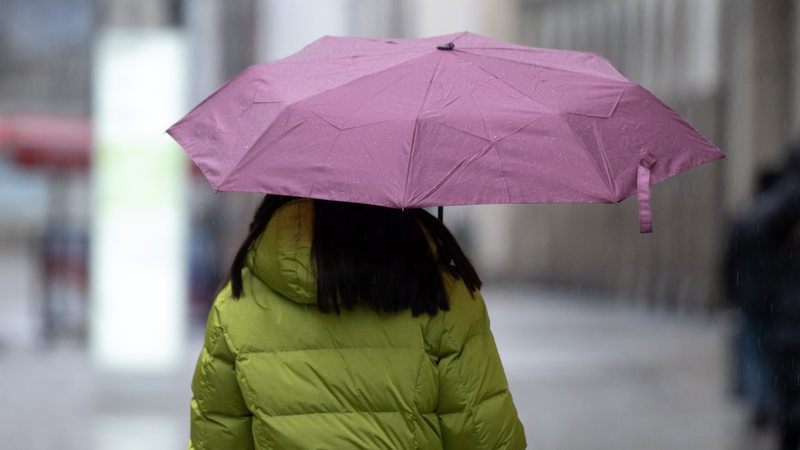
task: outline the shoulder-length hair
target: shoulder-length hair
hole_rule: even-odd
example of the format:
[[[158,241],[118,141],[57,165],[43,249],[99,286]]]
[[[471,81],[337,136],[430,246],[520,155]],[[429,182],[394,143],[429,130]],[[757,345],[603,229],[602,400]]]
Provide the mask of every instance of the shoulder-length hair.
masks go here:
[[[448,297],[441,271],[446,271],[464,282],[467,288],[473,292],[480,289],[482,283],[473,266],[445,225],[423,209],[396,209],[370,205],[320,200],[313,200],[313,231],[311,253],[317,279],[317,306],[320,311],[340,313],[341,309],[352,309],[357,303],[364,303],[375,311],[396,312],[410,309],[414,316],[426,313],[433,315],[439,311],[449,309]],[[267,195],[256,210],[247,236],[234,257],[228,277],[235,299],[243,295],[242,271],[252,244],[262,233],[277,209],[297,197]]]

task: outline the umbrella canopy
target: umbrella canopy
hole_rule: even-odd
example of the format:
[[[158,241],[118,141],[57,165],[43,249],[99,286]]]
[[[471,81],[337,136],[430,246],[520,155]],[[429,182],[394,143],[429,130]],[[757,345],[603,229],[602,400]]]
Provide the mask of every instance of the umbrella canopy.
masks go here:
[[[642,231],[650,231],[649,186],[692,167],[724,156],[719,150],[677,114],[644,88],[626,79],[608,61],[592,53],[525,47],[465,32],[430,38],[389,40],[324,36],[288,58],[252,66],[229,81],[168,130],[218,190],[269,193],[406,208],[492,203],[617,202],[639,192]]]

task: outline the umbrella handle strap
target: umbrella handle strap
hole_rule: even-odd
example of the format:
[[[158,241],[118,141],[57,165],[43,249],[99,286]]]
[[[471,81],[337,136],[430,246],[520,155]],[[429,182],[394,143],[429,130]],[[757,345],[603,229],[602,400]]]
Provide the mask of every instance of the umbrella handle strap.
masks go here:
[[[637,177],[637,194],[639,213],[640,233],[650,233],[653,231],[652,220],[652,214],[650,198],[650,190],[652,166],[655,164],[655,160],[648,152],[642,156],[638,166]]]

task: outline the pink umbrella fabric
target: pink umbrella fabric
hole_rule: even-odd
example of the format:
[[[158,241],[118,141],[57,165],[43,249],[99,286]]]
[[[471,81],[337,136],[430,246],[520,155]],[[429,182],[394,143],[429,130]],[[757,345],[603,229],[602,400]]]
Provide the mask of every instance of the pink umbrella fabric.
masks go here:
[[[217,90],[167,131],[186,150],[216,190],[269,193],[406,208],[496,203],[617,202],[639,193],[641,232],[652,231],[649,201],[650,185],[724,155],[675,112],[646,90],[623,76],[598,54],[526,47],[466,32],[424,39],[373,39],[346,37],[322,37],[290,57],[250,67]]]

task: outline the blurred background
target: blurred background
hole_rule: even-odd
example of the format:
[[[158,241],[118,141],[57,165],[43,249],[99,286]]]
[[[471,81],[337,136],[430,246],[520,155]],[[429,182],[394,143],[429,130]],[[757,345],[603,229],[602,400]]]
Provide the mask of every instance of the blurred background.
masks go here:
[[[615,205],[552,205],[448,207],[444,215],[487,282],[486,295],[499,345],[531,448],[767,449],[775,441],[775,429],[753,426],[747,406],[735,394],[731,342],[739,316],[727,303],[719,274],[730,221],[750,207],[760,170],[783,163],[787,144],[800,130],[800,1],[787,0],[0,0],[0,386],[0,442],[8,449],[161,449],[185,447],[188,434],[189,383],[212,296],[248,223],[258,198],[248,194],[216,193],[163,131],[222,83],[251,64],[284,57],[324,34],[380,37],[423,37],[466,30],[526,45],[591,51],[605,55],[623,74],[654,92],[726,153],[728,159],[692,170],[653,187],[654,234],[639,235],[635,199]]]

